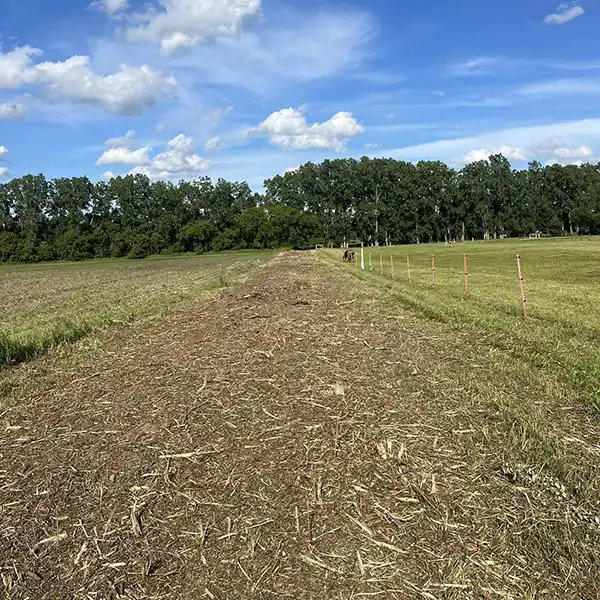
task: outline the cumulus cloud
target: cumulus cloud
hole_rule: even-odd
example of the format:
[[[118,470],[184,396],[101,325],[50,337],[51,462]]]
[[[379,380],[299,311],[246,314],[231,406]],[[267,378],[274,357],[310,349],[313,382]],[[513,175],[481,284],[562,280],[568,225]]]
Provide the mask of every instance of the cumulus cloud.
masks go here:
[[[115,147],[107,149],[99,158],[96,162],[96,165],[144,165],[150,164],[150,159],[148,155],[152,148],[145,146],[137,149],[133,149],[126,147]]]
[[[380,144],[372,143],[365,143],[364,146],[364,148],[368,150],[370,149],[374,149],[380,147]]]
[[[168,142],[166,151],[150,157],[151,148],[147,146],[134,148],[136,137],[135,131],[129,131],[124,137],[111,138],[105,142],[105,151],[96,162],[96,165],[130,165],[134,167],[129,174],[143,174],[154,180],[168,180],[176,178],[193,177],[200,173],[208,170],[211,166],[209,162],[195,154],[195,146],[193,138],[180,134]]]
[[[139,114],[144,107],[153,105],[160,98],[170,95],[178,84],[173,77],[166,77],[147,66],[137,67],[121,65],[117,73],[106,75],[99,75],[93,72],[90,66],[90,56],[74,56],[62,62],[46,62],[34,64],[32,59],[41,54],[41,50],[25,46],[4,54],[0,53],[0,89],[16,89],[24,85],[38,85],[42,87],[47,97],[52,100],[65,100],[95,105],[118,114]]]
[[[567,3],[559,5],[559,6],[556,12],[548,15],[543,19],[545,24],[561,25],[571,21],[576,18],[585,14],[585,10],[576,3]]]
[[[535,160],[543,160],[549,163],[559,163],[564,164],[581,163],[594,157],[594,153],[592,149],[584,145],[573,147],[566,146],[564,140],[558,137],[554,137],[522,148],[505,145],[497,147],[476,149],[469,152],[461,158],[461,162],[469,163],[488,159],[490,155],[501,154],[511,161],[517,161],[521,162]]]
[[[85,56],[74,56],[63,62],[53,63],[42,63],[34,67],[38,74],[37,81],[45,85],[47,95],[53,99],[63,99],[98,105],[112,112],[120,114],[139,114],[144,107],[151,106],[159,99],[172,93],[176,85],[175,78],[167,77],[145,65],[139,68],[122,65],[117,73],[103,76],[94,74],[89,66],[90,58]]]
[[[136,132],[133,130],[129,130],[124,136],[120,137],[111,138],[107,140],[104,144],[105,148],[109,149],[110,148],[130,147],[135,144],[136,138]]]
[[[215,149],[219,147],[220,139],[217,135],[207,141],[205,144],[205,149],[208,150]]]
[[[288,149],[308,149],[312,148],[331,149],[341,152],[345,151],[349,139],[364,133],[364,127],[356,121],[351,112],[339,112],[326,122],[310,125],[301,111],[293,108],[287,108],[273,113],[257,127],[247,130],[246,135],[259,134],[267,135],[271,144],[278,147]]]
[[[105,149],[104,153],[96,160],[96,165],[129,165],[138,166],[150,164],[149,154],[152,149],[147,146],[140,147],[136,149],[132,148],[136,143],[136,132],[131,130],[121,137],[110,138],[104,143]]]
[[[111,16],[118,12],[127,8],[128,0],[96,0],[90,5],[97,9],[107,13]]]
[[[208,161],[195,154],[195,146],[193,138],[180,134],[168,142],[168,149],[161,153],[150,159],[149,163],[136,166],[131,172],[131,174],[143,174],[148,176],[152,180],[169,180],[179,178],[192,178],[203,172],[209,170],[211,166]]]
[[[108,170],[105,173],[104,171],[103,178],[104,180],[109,181],[115,177],[115,175],[112,171]]]
[[[477,162],[477,161],[486,160],[492,155],[501,154],[511,161],[523,161],[527,160],[525,153],[522,149],[505,145],[497,147],[476,149],[472,150],[462,157],[462,161],[466,163]]]
[[[144,42],[159,43],[162,55],[168,55],[180,49],[193,47],[203,41],[220,37],[237,35],[249,21],[258,16],[261,6],[261,0],[161,0],[159,9],[151,6],[145,13],[133,15],[132,19],[142,23],[126,30],[127,39],[132,42]]]
[[[19,88],[27,83],[31,82],[35,75],[31,68],[32,62],[32,58],[42,54],[41,50],[28,46],[16,47],[12,52],[4,53],[0,52],[0,89],[6,90]]]
[[[25,105],[14,103],[0,103],[0,120],[11,120],[22,119],[26,118],[27,114],[27,109]]]

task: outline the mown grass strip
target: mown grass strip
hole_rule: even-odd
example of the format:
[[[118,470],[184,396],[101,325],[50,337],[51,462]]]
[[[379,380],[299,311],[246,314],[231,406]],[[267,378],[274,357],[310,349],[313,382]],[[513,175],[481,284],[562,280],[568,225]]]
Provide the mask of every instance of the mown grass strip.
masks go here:
[[[504,245],[497,242],[464,245],[460,250],[438,246],[384,248],[383,253],[399,257],[409,255],[412,267],[410,283],[406,273],[381,276],[378,271],[362,271],[354,265],[348,268],[353,275],[373,286],[386,290],[399,305],[420,316],[486,337],[491,344],[514,359],[527,362],[531,368],[541,369],[565,382],[580,395],[581,399],[596,410],[600,410],[600,301],[600,266],[597,279],[593,274],[600,257],[600,244],[553,242],[527,242],[511,240]],[[525,246],[528,260],[525,285],[528,293],[529,319],[524,324],[515,263],[515,249]],[[462,266],[463,254],[469,250],[470,291],[468,299],[464,299]],[[425,261],[436,253],[436,289],[431,289],[431,272],[424,267]],[[336,251],[328,251],[320,255],[330,263],[337,261]]]

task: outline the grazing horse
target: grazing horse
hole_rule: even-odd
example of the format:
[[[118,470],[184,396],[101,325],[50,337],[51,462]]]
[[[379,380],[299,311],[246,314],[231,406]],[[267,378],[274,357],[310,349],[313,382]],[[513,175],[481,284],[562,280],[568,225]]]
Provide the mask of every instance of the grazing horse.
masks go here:
[[[352,263],[356,261],[356,258],[354,250],[350,249],[346,249],[341,259],[345,262],[350,262]]]

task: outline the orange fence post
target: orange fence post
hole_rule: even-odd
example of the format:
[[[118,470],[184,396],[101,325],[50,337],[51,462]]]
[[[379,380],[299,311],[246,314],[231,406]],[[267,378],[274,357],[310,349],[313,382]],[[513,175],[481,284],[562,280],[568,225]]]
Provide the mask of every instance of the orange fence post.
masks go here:
[[[517,270],[520,286],[521,297],[523,314],[524,316],[524,320],[527,321],[527,315],[526,300],[524,288],[524,282],[522,274],[521,264],[520,259],[520,255],[518,254],[516,255],[517,265]]]
[[[432,255],[432,287],[435,288],[435,257],[436,256]]]
[[[469,295],[468,272],[467,260],[467,256],[465,253],[464,258],[464,294],[466,299]]]

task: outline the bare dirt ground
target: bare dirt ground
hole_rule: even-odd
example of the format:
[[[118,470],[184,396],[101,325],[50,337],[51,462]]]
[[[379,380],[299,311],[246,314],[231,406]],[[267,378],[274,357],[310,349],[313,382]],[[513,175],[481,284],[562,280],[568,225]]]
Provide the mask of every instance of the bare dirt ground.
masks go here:
[[[494,350],[472,347],[456,333],[451,341],[442,326],[424,323],[398,311],[347,274],[321,265],[313,255],[288,253],[274,259],[244,283],[157,320],[148,320],[13,369],[3,392],[11,399],[0,412],[0,594],[9,599],[70,599],[398,598],[599,598],[600,590],[593,498],[579,494],[547,475],[527,480],[527,470],[515,461],[537,440],[505,417],[512,397],[523,392],[522,381],[499,388],[487,374]],[[557,439],[580,432],[568,450],[573,470],[583,472],[598,460],[593,418],[558,390],[542,389],[532,380],[530,390],[538,411],[564,410],[566,424],[551,434]],[[463,377],[466,362],[477,379]]]

